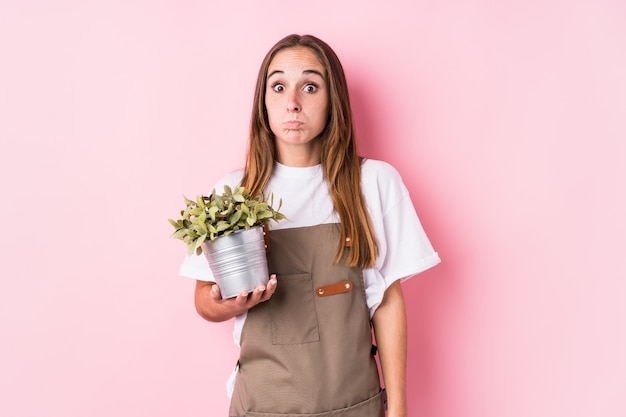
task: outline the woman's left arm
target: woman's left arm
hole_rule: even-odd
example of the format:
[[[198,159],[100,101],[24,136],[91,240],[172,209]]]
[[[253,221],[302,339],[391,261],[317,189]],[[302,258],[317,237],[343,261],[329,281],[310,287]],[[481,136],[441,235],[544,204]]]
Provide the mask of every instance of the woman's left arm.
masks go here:
[[[382,302],[374,314],[373,319],[374,331],[380,359],[383,377],[388,397],[388,417],[407,417],[406,392],[406,368],[407,346],[407,323],[404,297],[399,279],[393,283],[386,291]]]

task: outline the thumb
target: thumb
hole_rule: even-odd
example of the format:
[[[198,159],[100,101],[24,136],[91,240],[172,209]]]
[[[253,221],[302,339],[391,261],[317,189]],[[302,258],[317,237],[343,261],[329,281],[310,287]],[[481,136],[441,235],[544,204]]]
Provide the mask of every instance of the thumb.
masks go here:
[[[221,296],[219,288],[217,284],[213,284],[211,288],[210,295],[213,299],[217,300],[221,299]]]

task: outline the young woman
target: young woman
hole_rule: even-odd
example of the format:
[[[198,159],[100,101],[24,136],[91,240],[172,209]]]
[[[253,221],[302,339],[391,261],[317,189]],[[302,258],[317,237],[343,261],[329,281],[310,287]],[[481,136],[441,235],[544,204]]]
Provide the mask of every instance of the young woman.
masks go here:
[[[357,153],[347,86],[340,60],[326,43],[312,36],[290,35],[278,42],[267,54],[260,68],[256,87],[245,169],[228,174],[215,187],[242,185],[252,190],[253,195],[272,192],[284,202],[281,211],[289,218],[273,225],[269,235],[271,244],[267,263],[272,274],[267,285],[229,299],[222,299],[204,257],[188,256],[181,268],[181,275],[197,279],[195,302],[199,315],[210,321],[222,321],[235,317],[235,339],[240,348],[240,358],[230,383],[230,416],[301,416],[384,417],[384,392],[380,387],[371,330],[373,326],[387,396],[389,417],[406,417],[406,313],[400,281],[436,265],[439,259],[423,230],[405,186],[394,167],[381,161],[361,159]]]

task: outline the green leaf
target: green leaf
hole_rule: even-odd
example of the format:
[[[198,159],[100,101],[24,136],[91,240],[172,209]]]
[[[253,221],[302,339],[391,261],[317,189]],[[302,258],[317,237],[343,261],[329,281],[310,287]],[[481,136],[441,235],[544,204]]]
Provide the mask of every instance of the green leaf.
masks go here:
[[[226,217],[230,215],[236,208],[235,204],[231,202],[230,202],[225,210],[222,210],[220,213],[221,216]]]
[[[183,219],[188,220],[190,218],[190,214],[191,206],[188,206],[181,214],[183,218]]]
[[[231,225],[228,222],[224,221],[219,221],[216,225],[216,229],[218,233],[229,229]]]
[[[237,202],[242,203],[246,201],[246,199],[241,192],[237,192],[236,190],[235,194],[233,194],[233,200],[235,200]],[[240,189],[236,189],[238,190]]]
[[[199,236],[206,235],[209,231],[206,223],[202,222],[197,224],[193,227],[193,230],[197,232]]]
[[[184,229],[180,229],[178,230],[172,234],[172,236],[173,238],[183,240],[186,235],[188,234],[188,230]]]
[[[204,209],[205,206],[203,196],[199,195],[196,198],[196,204],[199,208]]]
[[[189,213],[194,216],[198,216],[205,212],[203,208],[196,207],[192,209],[191,209]]]
[[[197,220],[198,222],[202,223],[206,222],[207,216],[206,212],[203,209],[202,212],[198,215]]]
[[[215,206],[211,206],[208,210],[208,214],[209,218],[212,222],[214,222],[216,218],[216,214],[219,210],[219,208]]]
[[[211,206],[213,207],[217,207],[219,211],[223,211],[225,206],[224,202],[221,198],[217,197],[211,202]]]
[[[235,211],[235,213],[231,217],[229,223],[231,226],[235,224],[239,221],[242,216],[242,211]]]
[[[195,250],[197,254],[197,251],[198,249],[202,250],[202,245],[203,243],[206,239],[207,235],[206,234],[201,236],[196,240],[194,247],[194,251]]]

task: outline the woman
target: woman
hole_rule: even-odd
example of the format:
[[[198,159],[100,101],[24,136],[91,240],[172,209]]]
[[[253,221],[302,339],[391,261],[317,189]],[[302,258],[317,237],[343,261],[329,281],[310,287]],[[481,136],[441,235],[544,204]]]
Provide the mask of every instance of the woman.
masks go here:
[[[204,257],[188,257],[181,268],[181,275],[196,279],[195,305],[200,315],[210,321],[222,321],[235,317],[235,339],[241,350],[239,363],[231,379],[231,397],[230,416],[292,416],[307,414],[349,417],[381,417],[385,414],[371,334],[373,324],[388,401],[388,417],[406,417],[405,375],[406,371],[406,314],[400,281],[436,265],[439,260],[420,224],[405,186],[395,169],[384,162],[359,158],[356,148],[347,84],[339,59],[327,44],[312,36],[290,35],[278,42],[267,54],[259,71],[252,114],[248,152],[245,169],[231,173],[214,186],[243,184],[254,194],[272,192],[284,202],[281,211],[289,218],[274,225],[270,233],[269,269],[273,273],[267,285],[229,299],[222,299]]]

